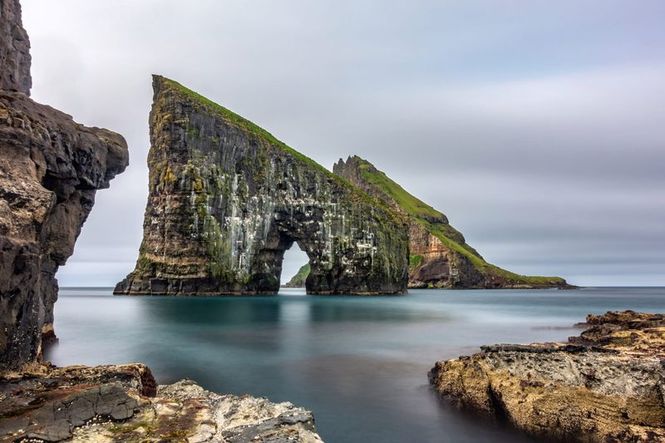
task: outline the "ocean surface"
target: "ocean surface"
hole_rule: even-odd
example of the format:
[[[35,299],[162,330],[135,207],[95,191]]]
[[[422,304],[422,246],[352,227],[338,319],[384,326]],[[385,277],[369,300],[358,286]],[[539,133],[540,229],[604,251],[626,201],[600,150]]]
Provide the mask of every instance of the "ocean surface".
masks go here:
[[[55,310],[55,329],[60,342],[48,350],[47,357],[56,365],[143,362],[151,367],[159,383],[168,383],[183,378],[192,378],[211,391],[269,397],[272,401],[289,401],[314,411],[319,433],[328,442],[410,442],[533,442],[513,431],[495,426],[454,410],[438,399],[428,386],[427,373],[436,361],[476,352],[481,344],[563,340],[580,332],[573,325],[584,320],[586,314],[625,309],[665,313],[665,288],[591,288],[567,291],[547,290],[531,291],[496,290],[490,291],[412,290],[408,296],[367,298],[306,296],[303,290],[286,290],[273,297],[216,298],[112,297],[110,288],[69,289],[62,289]]]

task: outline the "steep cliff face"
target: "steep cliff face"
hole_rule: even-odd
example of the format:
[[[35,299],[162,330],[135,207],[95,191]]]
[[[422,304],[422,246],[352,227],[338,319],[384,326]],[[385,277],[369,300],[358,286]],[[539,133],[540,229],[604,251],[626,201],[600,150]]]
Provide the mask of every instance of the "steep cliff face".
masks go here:
[[[149,196],[144,225],[144,236],[135,270],[116,287],[116,294],[247,294],[276,293],[279,288],[283,254],[296,242],[308,254],[311,270],[306,283],[307,292],[313,294],[366,294],[401,293],[406,290],[408,262],[408,241],[405,226],[389,208],[284,144],[259,127],[173,81],[154,76],[154,104],[150,115],[151,147],[148,160],[150,171]]]
[[[125,168],[128,162],[127,145],[121,136],[103,129],[85,127],[74,122],[71,117],[50,107],[36,103],[27,97],[30,88],[28,42],[20,21],[20,7],[16,1],[6,0],[0,2],[2,8],[0,50],[4,62],[0,68],[2,87],[7,89],[0,90],[0,369],[17,366],[34,359],[40,354],[42,334],[52,334],[53,305],[57,297],[56,271],[73,252],[74,244],[83,224],[93,205],[96,190],[108,187],[111,179]]]
[[[0,0],[0,90],[17,91],[29,96],[32,83],[30,72],[31,58],[29,51],[30,47],[28,35],[22,25],[20,0]]]
[[[335,174],[348,180],[369,194],[385,202],[404,217],[409,227],[410,266],[409,271],[409,287],[416,288],[523,288],[562,287],[566,286],[565,280],[555,277],[535,277],[518,275],[487,263],[477,251],[466,243],[463,235],[449,224],[447,216],[413,196],[367,161],[357,156],[347,158],[346,162],[341,160],[332,168]]]
[[[539,438],[556,441],[575,442],[665,442],[665,416],[663,360],[665,356],[665,316],[661,314],[645,314],[625,311],[587,316],[588,328],[578,337],[571,337],[567,343],[548,343],[525,345],[496,345],[482,347],[482,352],[471,356],[437,363],[429,374],[430,382],[438,393],[459,407],[473,411],[498,421],[503,421]]]

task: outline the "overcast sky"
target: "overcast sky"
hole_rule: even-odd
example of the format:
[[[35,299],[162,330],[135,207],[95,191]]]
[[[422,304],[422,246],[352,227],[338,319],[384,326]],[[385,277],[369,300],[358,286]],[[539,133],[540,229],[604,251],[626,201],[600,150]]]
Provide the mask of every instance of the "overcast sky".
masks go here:
[[[576,0],[390,1],[232,0],[57,0],[23,0],[24,22],[32,40],[34,99],[65,111],[84,124],[111,128],[127,137],[132,164],[106,191],[98,192],[97,202],[68,264],[59,272],[60,285],[113,285],[133,269],[141,238],[147,187],[148,114],[152,96],[150,75],[155,72],[176,79],[266,128],[282,140],[329,168],[335,160],[355,153],[368,159],[414,194],[442,211],[488,261],[523,274],[559,275],[578,285],[665,285],[665,2],[661,0]],[[285,278],[293,274],[305,256],[290,253],[285,264]]]

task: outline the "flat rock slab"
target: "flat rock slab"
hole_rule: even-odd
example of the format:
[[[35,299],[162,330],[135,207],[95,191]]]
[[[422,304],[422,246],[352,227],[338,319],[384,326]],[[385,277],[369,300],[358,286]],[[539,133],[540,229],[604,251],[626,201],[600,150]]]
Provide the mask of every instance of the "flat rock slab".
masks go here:
[[[141,364],[117,366],[56,368],[47,366],[34,366],[31,370],[5,374],[0,381],[0,442],[32,441],[45,442],[71,441],[78,442],[182,442],[194,443],[215,442],[322,442],[317,434],[311,412],[288,403],[275,404],[265,399],[248,396],[219,395],[205,390],[193,382],[186,380],[157,388],[149,369]]]

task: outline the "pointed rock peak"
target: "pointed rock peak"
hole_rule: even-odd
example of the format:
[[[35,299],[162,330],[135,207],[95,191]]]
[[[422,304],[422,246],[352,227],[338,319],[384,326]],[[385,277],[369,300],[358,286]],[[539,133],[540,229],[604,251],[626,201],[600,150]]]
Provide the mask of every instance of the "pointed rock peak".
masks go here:
[[[20,0],[0,0],[0,89],[4,90],[21,92],[29,96],[32,83],[30,71],[31,65],[30,44],[28,35],[22,24]]]

